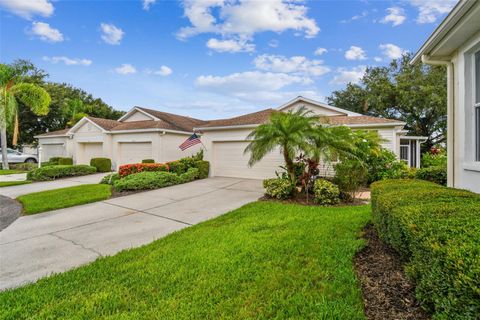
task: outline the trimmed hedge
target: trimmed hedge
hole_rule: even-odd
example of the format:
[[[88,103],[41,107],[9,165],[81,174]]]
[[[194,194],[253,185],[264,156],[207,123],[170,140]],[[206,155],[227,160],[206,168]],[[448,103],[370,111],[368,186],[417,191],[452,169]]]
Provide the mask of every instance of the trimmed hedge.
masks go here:
[[[322,179],[315,180],[313,189],[314,195],[314,199],[315,203],[322,205],[331,205],[338,204],[340,200],[340,192],[338,186],[326,180]]]
[[[51,157],[47,162],[43,162],[42,161],[41,166],[63,165],[73,165],[73,158],[69,157]]]
[[[178,160],[175,161],[167,162],[167,164],[169,167],[169,171],[174,173],[179,174],[185,173],[188,168],[184,163]]]
[[[199,160],[195,162],[195,168],[197,168],[199,172],[198,178],[202,179],[204,178],[208,178],[209,174],[209,161]]]
[[[39,168],[31,171],[27,173],[27,179],[34,181],[47,181],[65,177],[86,175],[96,173],[96,168],[91,166],[85,165],[53,165]]]
[[[110,172],[112,167],[112,164],[110,159],[108,158],[104,158],[100,157],[98,158],[92,158],[90,161],[90,165],[96,168],[97,170],[97,172]]]
[[[137,163],[138,164],[131,164],[123,165],[119,167],[119,173],[122,178],[132,174],[143,172],[156,172],[169,171],[169,168],[167,164],[151,163],[145,163],[141,164]]]
[[[155,160],[153,159],[144,159],[143,158],[142,163],[155,163]]]
[[[447,167],[445,166],[431,166],[433,167],[422,168],[418,169],[415,174],[415,177],[418,179],[434,182],[439,184],[442,185],[446,186],[447,182]]]
[[[156,189],[173,185],[180,183],[180,177],[176,174],[168,172],[139,172],[141,173],[132,174],[125,177],[113,183],[115,190],[119,192],[123,191],[132,190],[141,190]]]
[[[416,292],[417,297],[424,307],[432,313],[434,319],[478,319],[480,314],[480,195],[463,190],[448,188],[429,182],[417,180],[390,180],[372,184],[372,202],[373,220],[380,237],[399,252],[407,262],[406,268],[407,274],[417,283]]]
[[[10,165],[10,169],[18,170],[23,171],[30,171],[35,169],[38,168],[38,164],[36,163],[15,163],[17,164],[12,164]]]
[[[59,158],[58,161],[58,165],[73,165],[73,159],[71,158]]]

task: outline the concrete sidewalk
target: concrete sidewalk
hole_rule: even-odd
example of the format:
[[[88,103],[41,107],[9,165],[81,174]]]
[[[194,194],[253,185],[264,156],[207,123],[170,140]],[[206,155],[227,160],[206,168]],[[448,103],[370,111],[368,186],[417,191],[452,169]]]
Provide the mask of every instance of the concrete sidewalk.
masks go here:
[[[36,182],[29,184],[20,185],[0,188],[0,194],[14,199],[19,196],[31,193],[42,191],[74,186],[85,184],[99,183],[102,178],[109,173],[98,173],[89,175],[67,178],[52,181],[40,182]]]
[[[149,243],[170,233],[200,222],[213,218],[257,199],[263,194],[260,180],[251,180],[216,177],[104,201],[30,216],[22,216],[0,233],[0,290],[22,285],[53,273],[61,272],[92,261],[101,256],[112,255],[124,249],[140,246]]]

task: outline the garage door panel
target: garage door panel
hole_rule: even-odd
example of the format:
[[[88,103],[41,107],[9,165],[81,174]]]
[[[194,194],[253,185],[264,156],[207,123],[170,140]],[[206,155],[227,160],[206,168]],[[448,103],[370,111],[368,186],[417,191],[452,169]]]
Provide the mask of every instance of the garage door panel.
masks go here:
[[[80,164],[89,164],[91,159],[94,158],[102,157],[103,155],[103,143],[83,143],[83,152],[82,159],[80,159]]]
[[[262,160],[251,167],[248,166],[248,161],[250,157],[250,153],[244,154],[244,151],[249,142],[243,141],[233,141],[229,142],[214,142],[214,169],[213,171],[215,176],[236,177],[244,178],[261,179],[275,177],[275,171],[281,171],[280,166],[284,165],[283,157],[279,151],[277,150],[265,156]]]
[[[65,148],[63,144],[50,144],[46,145],[42,145],[41,147],[42,157],[41,161],[49,161],[50,158],[55,157],[61,157],[65,155]]]
[[[119,149],[120,157],[119,161],[120,165],[127,164],[139,163],[145,159],[152,159],[153,157],[152,146],[151,142],[123,142],[119,144]]]

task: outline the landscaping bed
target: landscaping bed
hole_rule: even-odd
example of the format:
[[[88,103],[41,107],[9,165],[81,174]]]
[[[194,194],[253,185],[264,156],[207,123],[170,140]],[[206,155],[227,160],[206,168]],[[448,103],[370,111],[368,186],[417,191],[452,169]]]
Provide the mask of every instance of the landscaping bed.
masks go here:
[[[370,206],[332,208],[308,207],[267,202],[255,202],[222,216],[172,234],[143,247],[124,251],[114,256],[101,258],[88,265],[40,280],[34,284],[0,293],[0,319],[53,318],[74,318],[95,319],[106,318],[139,319],[212,319],[229,318],[234,319],[307,318],[330,319],[365,319],[360,289],[354,273],[352,258],[364,244],[364,240],[358,238],[358,233],[370,218]]]

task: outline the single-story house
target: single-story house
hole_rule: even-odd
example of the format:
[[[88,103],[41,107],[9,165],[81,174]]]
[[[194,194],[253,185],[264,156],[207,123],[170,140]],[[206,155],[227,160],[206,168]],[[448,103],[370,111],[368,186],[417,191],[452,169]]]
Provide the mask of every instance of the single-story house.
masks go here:
[[[190,155],[205,147],[204,158],[211,162],[211,176],[218,176],[252,178],[263,178],[275,176],[275,172],[283,163],[283,158],[280,152],[273,152],[251,168],[247,165],[249,156],[243,153],[249,142],[246,137],[258,125],[267,122],[272,112],[279,111],[286,111],[303,106],[315,113],[325,117],[333,125],[345,125],[355,129],[376,130],[384,140],[383,146],[392,151],[401,159],[413,167],[420,167],[420,144],[426,137],[408,137],[403,129],[405,122],[363,115],[302,97],[298,97],[275,109],[268,109],[232,118],[207,121],[135,106],[118,120],[111,120],[88,117],[83,118],[72,128],[38,135],[41,161],[45,161],[54,156],[72,156],[76,164],[88,164],[92,157],[107,157],[111,159],[114,167],[131,163],[137,163],[144,159],[153,159],[157,162],[166,162]],[[181,151],[178,146],[194,132],[199,133],[203,144]],[[323,165],[323,169],[328,173],[333,169],[330,165]]]
[[[448,88],[447,127],[448,186],[467,189],[480,193],[480,1],[472,0],[461,0],[422,46],[414,57],[412,63],[424,63],[434,65],[447,65]]]

